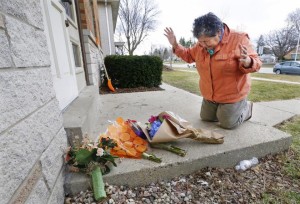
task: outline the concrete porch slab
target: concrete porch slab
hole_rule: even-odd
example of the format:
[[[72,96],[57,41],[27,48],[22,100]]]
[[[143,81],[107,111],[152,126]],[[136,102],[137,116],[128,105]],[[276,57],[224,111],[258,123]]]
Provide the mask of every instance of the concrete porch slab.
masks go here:
[[[100,133],[105,131],[109,120],[114,121],[119,115],[126,119],[134,119],[143,123],[146,122],[151,115],[156,115],[161,112],[167,110],[172,111],[192,123],[195,128],[203,128],[213,130],[222,134],[225,136],[225,143],[220,145],[204,144],[188,139],[183,139],[172,143],[188,151],[184,158],[163,150],[154,149],[150,150],[157,156],[162,158],[163,162],[159,164],[143,159],[122,159],[118,163],[118,167],[114,167],[110,173],[104,176],[104,181],[112,184],[138,186],[143,185],[162,180],[167,180],[182,174],[188,174],[205,167],[232,167],[241,160],[245,159],[249,159],[255,156],[259,158],[269,154],[276,153],[288,149],[291,143],[291,136],[272,127],[273,125],[293,116],[297,111],[284,109],[280,109],[284,107],[280,102],[269,105],[266,103],[258,105],[254,103],[254,113],[253,118],[234,130],[225,130],[218,127],[216,123],[209,123],[201,121],[199,116],[202,97],[187,92],[165,84],[161,86],[166,90],[162,91],[137,93],[100,95],[99,98],[99,120],[94,131]],[[72,194],[84,190],[90,186],[90,181],[88,177],[84,175],[74,174],[68,174],[65,185],[66,192]],[[299,104],[299,99],[291,102],[290,106]]]
[[[86,86],[80,93],[78,97],[69,105],[63,113],[63,125],[68,137],[69,142],[71,145],[77,135],[81,142],[83,135],[87,134],[93,138],[97,137],[97,134],[95,134],[94,128],[96,125],[97,120],[98,122],[99,115],[97,114],[99,105],[98,107],[99,91],[96,86]]]
[[[267,102],[263,102],[255,103],[255,105],[253,108],[253,116],[251,119],[252,122],[256,122],[261,124],[270,126],[274,126],[294,116],[295,115],[300,114],[300,99],[294,99],[290,100],[275,101]]]

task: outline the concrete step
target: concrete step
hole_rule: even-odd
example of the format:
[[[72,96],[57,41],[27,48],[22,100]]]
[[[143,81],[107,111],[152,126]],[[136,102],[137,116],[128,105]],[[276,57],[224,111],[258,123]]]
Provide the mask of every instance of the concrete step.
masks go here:
[[[239,161],[255,157],[260,158],[266,155],[276,153],[288,149],[291,143],[291,136],[272,127],[250,122],[247,122],[241,127],[235,130],[215,130],[225,136],[225,142],[219,145],[211,144],[204,144],[188,139],[184,139],[171,143],[177,146],[184,149],[188,152],[184,158],[163,150],[154,149],[149,150],[164,161],[160,164],[142,159],[121,159],[117,164],[118,166],[113,168],[110,173],[104,176],[104,181],[110,184],[136,186],[146,185],[156,181],[169,180],[174,177],[181,175],[187,175],[205,167],[234,167]],[[67,192],[73,194],[90,187],[91,185],[89,177],[83,174],[74,173],[67,176],[65,186]]]
[[[94,130],[94,128],[99,119],[98,111],[99,89],[95,86],[87,86],[81,91],[79,95],[66,109],[63,113],[63,125],[66,131],[70,145],[71,145],[77,136],[80,142],[84,134],[88,134],[90,138],[95,138],[98,136]]]
[[[119,116],[131,119],[135,119],[141,122],[146,122],[150,115],[154,115],[166,110],[170,110],[191,122],[195,128],[203,128],[212,130],[225,135],[225,143],[220,145],[204,144],[188,139],[177,140],[174,144],[188,151],[186,157],[180,157],[169,152],[161,150],[155,149],[149,151],[162,158],[163,162],[159,164],[143,159],[121,159],[108,175],[104,175],[104,181],[110,184],[137,186],[149,184],[156,181],[167,180],[182,174],[189,174],[204,167],[234,167],[240,160],[252,158],[254,156],[260,158],[268,154],[273,154],[288,149],[291,143],[291,136],[273,127],[275,125],[300,113],[300,100],[298,99],[283,101],[279,101],[255,103],[253,107],[253,117],[235,130],[225,130],[220,128],[214,123],[207,123],[200,120],[199,115],[202,99],[203,98],[165,84],[162,87],[164,91],[136,93],[100,95],[99,104],[99,119],[94,131],[98,133],[104,132],[108,124],[107,120],[114,120]],[[83,174],[71,173],[66,176],[65,187],[66,193],[74,194],[82,190],[88,189],[91,185],[89,177]]]

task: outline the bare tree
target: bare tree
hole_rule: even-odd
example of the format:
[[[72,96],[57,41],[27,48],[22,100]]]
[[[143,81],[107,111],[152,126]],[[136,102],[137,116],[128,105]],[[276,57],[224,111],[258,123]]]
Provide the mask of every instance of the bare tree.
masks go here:
[[[157,6],[153,0],[121,0],[119,11],[119,18],[120,22],[119,26],[119,30],[126,38],[126,42],[125,49],[128,51],[129,55],[133,55],[134,52],[143,40],[148,36],[150,32],[154,30],[157,24],[157,17],[160,12]]]
[[[288,15],[287,22],[293,27],[294,27],[299,34],[300,30],[300,8],[297,9],[293,12]]]
[[[293,59],[297,60],[298,58],[297,54],[298,55],[299,55],[298,53],[299,49],[300,33],[300,10],[299,8],[294,11],[295,12],[290,13],[287,19],[288,23],[292,24],[292,25],[294,28],[296,33],[297,39],[296,51],[295,58]]]
[[[273,53],[275,54],[278,59],[284,59],[284,56],[296,48],[297,44],[297,40],[299,35],[300,29],[300,9],[296,9],[295,11],[289,14],[286,21],[287,25],[283,28],[279,30],[273,31],[268,34],[264,36],[265,42],[268,47],[272,49]]]
[[[280,30],[273,31],[268,34],[265,37],[264,36],[266,45],[270,47],[275,55],[278,59],[284,59],[284,56],[294,49],[296,46],[296,42],[295,33],[293,27],[289,26],[286,27]]]

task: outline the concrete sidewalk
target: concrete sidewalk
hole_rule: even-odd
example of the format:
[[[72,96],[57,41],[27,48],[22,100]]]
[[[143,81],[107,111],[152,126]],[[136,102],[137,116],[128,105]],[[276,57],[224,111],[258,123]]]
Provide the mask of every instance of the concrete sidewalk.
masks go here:
[[[121,159],[108,175],[103,176],[105,181],[112,184],[137,186],[149,184],[156,181],[167,180],[182,174],[189,174],[207,166],[212,167],[232,167],[241,160],[251,158],[255,156],[259,158],[269,154],[276,153],[288,149],[291,143],[291,136],[272,127],[300,113],[300,99],[296,100],[265,102],[255,103],[253,109],[253,117],[235,130],[225,130],[218,127],[216,123],[209,123],[201,121],[199,116],[202,97],[198,96],[177,88],[164,84],[161,87],[166,90],[162,91],[131,93],[101,95],[99,98],[99,120],[95,129],[95,133],[105,132],[109,120],[114,121],[119,115],[125,119],[133,119],[145,123],[151,115],[156,115],[165,110],[172,111],[192,123],[195,128],[204,128],[216,131],[224,135],[225,139],[225,143],[220,145],[212,144],[204,144],[188,139],[183,139],[172,143],[175,145],[188,151],[186,157],[181,157],[166,151],[154,149],[148,151],[163,159],[163,162],[159,164],[143,159]],[[65,187],[67,192],[72,194],[90,187],[89,179],[85,175],[69,174],[66,179]]]
[[[252,80],[254,80],[267,81],[280,83],[293,84],[300,85],[300,82],[295,82],[283,80],[279,80],[271,79],[256,77],[251,77]]]

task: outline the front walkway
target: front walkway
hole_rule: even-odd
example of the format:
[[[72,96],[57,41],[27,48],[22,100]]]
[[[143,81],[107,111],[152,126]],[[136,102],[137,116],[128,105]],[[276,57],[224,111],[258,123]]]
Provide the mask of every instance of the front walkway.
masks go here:
[[[281,83],[291,84],[295,84],[300,85],[300,82],[295,82],[283,80],[279,80],[271,79],[256,77],[251,77],[252,80],[254,80],[267,81]]]
[[[225,143],[220,145],[204,144],[188,139],[177,140],[174,144],[188,151],[186,157],[180,157],[169,152],[155,149],[149,151],[162,158],[163,162],[159,164],[143,159],[121,159],[118,163],[118,167],[114,167],[110,173],[103,177],[106,183],[122,185],[127,184],[130,179],[130,186],[143,185],[162,180],[170,179],[181,174],[189,174],[207,166],[214,167],[232,167],[241,160],[251,158],[255,156],[259,158],[271,153],[272,154],[288,149],[291,143],[291,136],[272,127],[273,126],[300,113],[300,99],[296,100],[265,102],[255,103],[253,109],[253,117],[248,121],[238,128],[234,130],[225,130],[218,127],[216,123],[209,123],[201,121],[199,116],[202,97],[198,96],[177,88],[164,84],[162,84],[163,91],[99,95],[99,119],[94,131],[99,134],[105,131],[109,123],[108,120],[114,121],[117,117],[121,116],[125,119],[134,119],[144,124],[151,115],[156,115],[161,112],[167,110],[172,111],[192,123],[195,128],[204,128],[216,131],[225,136]],[[84,175],[79,176],[69,175],[66,182],[67,192],[74,193],[89,187],[88,178]]]

